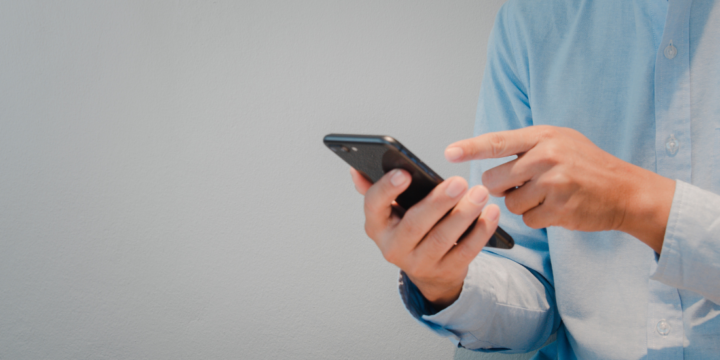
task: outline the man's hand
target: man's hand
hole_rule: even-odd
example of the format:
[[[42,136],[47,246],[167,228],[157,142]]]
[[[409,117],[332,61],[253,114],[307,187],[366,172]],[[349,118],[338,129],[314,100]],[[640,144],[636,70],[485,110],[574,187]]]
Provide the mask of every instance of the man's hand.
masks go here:
[[[458,162],[476,159],[500,158],[517,154],[516,159],[487,171],[483,174],[483,182],[493,196],[505,196],[505,202],[509,212],[523,216],[524,223],[533,228],[559,226],[572,230],[591,231],[620,230],[636,237],[660,254],[675,187],[674,181],[621,160],[600,149],[580,133],[572,129],[547,126],[530,126],[522,129],[490,133],[451,144],[444,153],[449,161]]]
[[[492,204],[483,210],[488,198],[488,190],[482,186],[476,186],[467,191],[467,182],[459,176],[447,179],[435,188],[431,193],[400,216],[394,205],[394,199],[410,185],[411,177],[406,171],[397,169],[388,173],[373,185],[352,167],[351,173],[356,189],[365,196],[364,209],[366,219],[365,226],[366,233],[378,246],[386,260],[401,268],[429,301],[439,308],[443,308],[453,303],[459,295],[470,263],[477,255],[493,234],[498,223],[499,208]],[[479,215],[479,219],[472,232],[458,242],[461,235]],[[449,215],[444,215],[452,209]]]

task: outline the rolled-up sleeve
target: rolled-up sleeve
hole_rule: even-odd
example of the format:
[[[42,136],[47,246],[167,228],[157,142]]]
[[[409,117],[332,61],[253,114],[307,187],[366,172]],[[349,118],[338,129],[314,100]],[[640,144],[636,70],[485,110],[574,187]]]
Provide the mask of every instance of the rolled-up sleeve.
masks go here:
[[[401,274],[400,294],[409,312],[420,322],[440,335],[450,338],[456,345],[471,349],[487,351],[518,352],[527,352],[541,347],[560,322],[553,303],[552,287],[530,270],[511,260],[483,252],[470,265],[460,297],[450,306],[436,314],[414,285],[405,275]]]
[[[720,304],[720,195],[715,194],[678,180],[663,244],[656,271],[652,274],[652,278],[671,286],[696,292],[716,304]]]

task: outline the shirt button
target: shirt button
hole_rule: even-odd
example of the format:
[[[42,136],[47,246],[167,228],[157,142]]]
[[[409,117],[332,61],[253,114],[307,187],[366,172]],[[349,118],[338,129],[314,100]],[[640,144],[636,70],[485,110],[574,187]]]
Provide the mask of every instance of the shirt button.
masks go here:
[[[664,49],[664,54],[667,59],[673,59],[677,54],[677,48],[673,46],[672,41],[673,40],[670,40],[670,44]]]
[[[673,156],[678,152],[679,148],[679,141],[675,138],[673,134],[671,134],[667,139],[665,144],[666,150],[669,156]]]
[[[671,328],[670,324],[664,319],[663,319],[657,323],[656,330],[659,334],[663,336],[667,336],[670,332]]]

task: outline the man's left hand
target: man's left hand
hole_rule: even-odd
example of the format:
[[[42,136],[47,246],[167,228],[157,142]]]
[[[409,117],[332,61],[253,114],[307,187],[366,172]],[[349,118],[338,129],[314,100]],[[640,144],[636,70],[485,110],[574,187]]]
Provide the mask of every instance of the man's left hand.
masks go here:
[[[530,126],[522,129],[490,133],[451,144],[445,151],[446,158],[453,162],[504,157],[517,155],[516,159],[486,171],[482,177],[483,183],[494,197],[504,196],[506,206],[510,212],[523,216],[524,223],[533,228],[560,226],[570,230],[593,231],[618,230],[633,235],[660,253],[676,185],[674,181],[619,159],[601,149],[580,133],[572,129],[549,126]]]

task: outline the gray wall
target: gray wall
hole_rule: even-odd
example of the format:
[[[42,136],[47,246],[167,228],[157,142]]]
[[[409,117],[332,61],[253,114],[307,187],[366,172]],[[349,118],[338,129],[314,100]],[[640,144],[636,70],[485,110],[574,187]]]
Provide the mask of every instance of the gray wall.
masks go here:
[[[24,1],[0,1],[0,290],[0,359],[252,359],[275,358],[314,359],[452,359],[454,347],[414,322],[402,307],[396,291],[397,269],[386,263],[362,229],[361,197],[353,191],[347,166],[321,145],[322,136],[330,132],[382,133],[396,136],[444,176],[468,175],[468,166],[445,163],[442,150],[451,142],[471,135],[487,40],[500,1],[264,1],[164,2]]]

